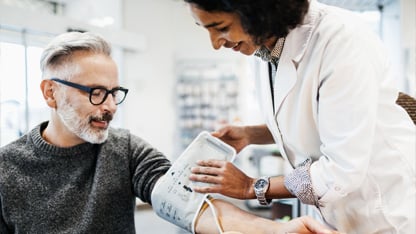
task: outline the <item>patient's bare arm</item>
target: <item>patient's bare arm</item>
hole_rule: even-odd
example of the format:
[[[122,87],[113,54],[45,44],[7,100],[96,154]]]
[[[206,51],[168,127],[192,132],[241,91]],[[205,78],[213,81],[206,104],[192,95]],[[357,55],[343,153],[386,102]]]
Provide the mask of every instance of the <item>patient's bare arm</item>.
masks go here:
[[[287,223],[280,223],[253,215],[237,207],[230,203],[223,200],[216,199],[212,201],[215,207],[221,225],[224,232],[228,232],[233,231],[239,233],[243,233],[250,234],[254,233],[259,234],[276,234],[297,233],[301,234],[312,233],[320,233],[324,234],[329,233],[337,233],[339,232],[332,231],[323,225],[319,223],[310,217],[307,216],[295,219]],[[209,208],[203,210],[196,222],[196,228],[195,226],[196,233],[203,234],[209,234],[218,233],[218,229],[215,223],[215,218]]]

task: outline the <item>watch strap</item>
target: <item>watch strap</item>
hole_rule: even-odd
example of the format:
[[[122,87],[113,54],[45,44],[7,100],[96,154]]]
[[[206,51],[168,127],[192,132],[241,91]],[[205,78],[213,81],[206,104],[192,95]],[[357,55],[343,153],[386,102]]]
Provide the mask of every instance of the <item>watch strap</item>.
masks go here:
[[[257,196],[257,200],[259,201],[259,204],[264,205],[269,205],[271,203],[271,199],[267,199],[264,195],[262,196]]]
[[[262,205],[269,205],[271,203],[271,199],[267,199],[266,197],[266,193],[268,190],[270,186],[270,181],[269,177],[262,177],[257,180],[264,179],[262,180],[267,180],[267,187],[262,189],[263,190],[259,190],[255,188],[254,187],[255,194],[259,203]]]

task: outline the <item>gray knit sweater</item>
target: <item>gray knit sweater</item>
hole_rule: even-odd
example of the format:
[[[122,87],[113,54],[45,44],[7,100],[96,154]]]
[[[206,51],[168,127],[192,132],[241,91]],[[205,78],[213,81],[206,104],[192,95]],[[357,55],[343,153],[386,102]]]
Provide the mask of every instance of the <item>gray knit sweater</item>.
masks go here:
[[[68,148],[60,148],[49,144],[42,139],[41,132],[47,125],[47,121],[34,129],[29,133],[16,141],[0,149],[0,233],[97,233],[135,233],[134,220],[135,197],[150,203],[151,192],[156,181],[161,176],[169,169],[170,163],[162,154],[140,138],[131,134],[127,130],[115,129],[110,129],[107,141],[101,145],[86,143]]]

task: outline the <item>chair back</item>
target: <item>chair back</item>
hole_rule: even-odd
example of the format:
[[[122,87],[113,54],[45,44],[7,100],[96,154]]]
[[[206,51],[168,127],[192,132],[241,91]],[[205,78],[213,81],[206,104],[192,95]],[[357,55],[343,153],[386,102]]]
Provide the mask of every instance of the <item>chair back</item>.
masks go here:
[[[413,97],[402,92],[399,92],[398,99],[397,97],[396,103],[404,108],[407,112],[413,121],[416,126],[416,99]]]

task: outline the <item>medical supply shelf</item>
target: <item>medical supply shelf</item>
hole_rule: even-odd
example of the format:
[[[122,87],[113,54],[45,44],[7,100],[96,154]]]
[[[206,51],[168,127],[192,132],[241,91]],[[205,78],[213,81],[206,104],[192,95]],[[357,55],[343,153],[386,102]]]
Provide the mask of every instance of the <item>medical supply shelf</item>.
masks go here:
[[[232,122],[238,115],[238,81],[237,76],[226,70],[226,68],[209,63],[202,63],[194,64],[183,66],[181,71],[178,75],[176,86],[176,108],[177,114],[178,138],[180,139],[179,152],[185,148],[201,131],[213,131],[221,124]]]

